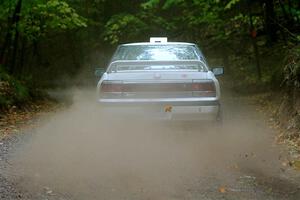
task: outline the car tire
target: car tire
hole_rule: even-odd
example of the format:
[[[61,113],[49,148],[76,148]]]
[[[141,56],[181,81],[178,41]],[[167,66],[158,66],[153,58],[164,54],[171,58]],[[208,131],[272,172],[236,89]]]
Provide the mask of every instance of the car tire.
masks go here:
[[[220,104],[219,109],[216,119],[216,125],[218,126],[222,126],[223,124],[223,111],[221,106]]]

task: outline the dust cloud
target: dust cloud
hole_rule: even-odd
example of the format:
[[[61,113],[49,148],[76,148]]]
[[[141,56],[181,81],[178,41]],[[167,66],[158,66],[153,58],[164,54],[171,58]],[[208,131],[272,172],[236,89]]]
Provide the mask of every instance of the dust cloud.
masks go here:
[[[272,160],[273,152],[268,152],[270,139],[260,118],[250,112],[243,111],[244,107],[237,102],[227,98],[224,109],[225,121],[222,128],[209,125],[192,123],[172,123],[130,118],[126,115],[117,117],[109,116],[95,103],[96,99],[94,90],[75,90],[72,106],[50,116],[42,122],[33,135],[13,156],[10,173],[25,190],[35,193],[46,193],[53,196],[58,195],[66,199],[189,199],[189,195],[201,188],[207,190],[216,190],[221,184],[230,184],[233,178],[228,175],[234,171],[254,169],[271,173],[267,165],[273,166],[272,162],[264,163],[265,159]]]

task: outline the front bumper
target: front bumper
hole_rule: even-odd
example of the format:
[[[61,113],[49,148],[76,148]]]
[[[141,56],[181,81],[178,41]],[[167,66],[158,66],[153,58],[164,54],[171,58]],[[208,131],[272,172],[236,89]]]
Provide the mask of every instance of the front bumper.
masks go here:
[[[220,104],[218,100],[192,100],[190,99],[185,101],[176,99],[170,100],[171,99],[149,100],[117,100],[99,99],[98,101],[100,104],[103,112],[107,115],[112,115],[115,117],[136,117],[140,119],[169,120],[191,121],[194,120],[216,120],[219,114],[220,110]]]

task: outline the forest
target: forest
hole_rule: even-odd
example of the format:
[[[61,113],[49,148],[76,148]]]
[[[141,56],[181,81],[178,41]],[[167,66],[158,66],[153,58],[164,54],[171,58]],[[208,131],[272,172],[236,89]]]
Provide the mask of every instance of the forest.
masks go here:
[[[0,0],[0,200],[42,199],[53,200],[144,199],[229,200],[265,200],[300,200],[300,0]],[[170,44],[164,55],[160,49],[153,54],[163,56],[164,61],[128,62],[127,57],[116,61],[99,82],[95,69],[105,68],[118,45],[133,42],[148,42],[151,37],[166,37],[173,42],[189,42],[197,44],[206,58],[210,71],[199,54],[176,62],[165,59],[170,51],[190,56],[189,51],[177,50]],[[198,50],[193,46],[194,53]]]
[[[300,0],[0,0],[0,199],[182,199],[300,199]],[[183,114],[190,107],[197,113],[218,107],[216,114],[224,119],[212,124],[197,120],[190,123],[163,123],[155,116],[157,121],[145,120],[151,109],[170,118],[173,106],[167,104],[171,97],[158,106],[149,105],[150,109],[142,109],[148,102],[142,102],[141,119],[134,119],[127,115],[117,118],[102,111],[96,97],[97,78],[94,69],[106,67],[117,46],[124,43],[137,42],[148,42],[150,37],[168,37],[168,41],[196,43],[204,54],[210,68],[223,66],[224,76],[217,76],[220,83],[222,96],[219,103],[219,84],[212,85],[213,96],[206,96],[202,103],[194,94],[194,90],[186,90],[196,104],[182,104]],[[188,78],[190,85],[204,80]],[[210,106],[206,101],[215,97],[214,105]],[[123,95],[124,91],[119,89],[117,93]],[[135,115],[136,110],[128,106]],[[52,94],[60,96],[55,99]]]
[[[63,87],[70,85],[79,85],[94,84],[94,69],[98,66],[105,66],[114,49],[118,44],[138,41],[148,41],[151,36],[166,36],[172,41],[184,41],[197,43],[205,54],[211,65],[221,65],[225,67],[227,80],[235,80],[226,82],[231,89],[242,92],[247,88],[247,92],[282,91],[288,95],[296,97],[300,86],[300,2],[296,0],[206,0],[113,0],[1,0],[0,6],[0,104],[2,108],[16,104],[21,106],[23,102],[38,98],[44,88]]]

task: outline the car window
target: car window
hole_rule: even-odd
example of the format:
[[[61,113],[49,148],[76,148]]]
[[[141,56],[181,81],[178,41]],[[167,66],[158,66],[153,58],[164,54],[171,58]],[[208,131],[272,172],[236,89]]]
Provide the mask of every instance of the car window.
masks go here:
[[[199,60],[199,57],[197,53],[197,49],[192,45],[188,45],[176,44],[172,45],[168,44],[169,45],[136,45],[120,46],[114,56],[112,60],[114,61],[119,60]]]

